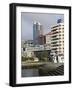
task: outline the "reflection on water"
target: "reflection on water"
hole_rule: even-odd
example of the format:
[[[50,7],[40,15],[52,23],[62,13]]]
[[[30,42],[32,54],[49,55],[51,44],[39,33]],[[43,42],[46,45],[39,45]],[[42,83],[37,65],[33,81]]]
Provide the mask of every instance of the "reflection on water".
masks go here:
[[[46,67],[46,66],[38,68],[22,68],[22,72],[21,73],[22,77],[29,77],[42,76],[53,76],[64,75],[64,65],[61,65],[55,68],[56,67]]]
[[[38,69],[22,69],[22,77],[28,77],[35,76],[39,76],[39,74]]]

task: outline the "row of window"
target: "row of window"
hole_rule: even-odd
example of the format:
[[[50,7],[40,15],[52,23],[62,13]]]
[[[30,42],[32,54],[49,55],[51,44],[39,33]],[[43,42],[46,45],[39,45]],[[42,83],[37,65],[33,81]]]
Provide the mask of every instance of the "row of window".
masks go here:
[[[64,34],[60,34],[60,35],[51,36],[51,38],[56,38],[57,37],[64,36]]]
[[[64,26],[63,28],[60,28],[52,29],[52,32],[59,30],[64,30]]]
[[[51,44],[63,43],[65,42],[63,41],[57,41],[59,42],[55,41],[57,42],[51,42]]]
[[[64,39],[64,37],[60,38],[53,38],[52,41],[55,40]]]
[[[64,47],[62,48],[52,48],[52,50],[59,50],[63,49],[64,51]]]
[[[55,31],[57,32],[52,32],[52,34],[63,33],[65,32],[63,31]]]
[[[55,34],[51,35],[51,38],[60,37],[60,36],[64,36],[64,33],[57,33],[59,34]]]
[[[63,44],[54,44],[50,46],[55,47],[63,45],[65,44]]]
[[[63,25],[57,25],[52,27],[53,28],[60,27],[61,26],[65,26]]]

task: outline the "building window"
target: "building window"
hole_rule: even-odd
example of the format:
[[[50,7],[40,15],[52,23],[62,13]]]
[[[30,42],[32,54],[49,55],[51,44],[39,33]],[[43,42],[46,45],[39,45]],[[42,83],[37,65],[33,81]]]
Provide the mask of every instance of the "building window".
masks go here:
[[[52,29],[58,27],[62,25],[58,25],[53,27],[52,28]]]

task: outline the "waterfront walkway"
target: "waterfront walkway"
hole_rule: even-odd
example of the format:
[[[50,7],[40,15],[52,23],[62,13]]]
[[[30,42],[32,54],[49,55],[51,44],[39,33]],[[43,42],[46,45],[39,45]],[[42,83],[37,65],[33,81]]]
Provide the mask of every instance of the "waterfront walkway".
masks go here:
[[[48,68],[50,70],[55,69],[60,66],[64,64],[63,63],[59,63],[47,62],[28,62],[30,63],[26,62],[27,63],[23,62],[22,63],[21,65],[23,65],[21,66],[25,68],[28,67],[26,68],[31,67],[29,68],[33,67],[42,68],[43,67],[44,68]]]

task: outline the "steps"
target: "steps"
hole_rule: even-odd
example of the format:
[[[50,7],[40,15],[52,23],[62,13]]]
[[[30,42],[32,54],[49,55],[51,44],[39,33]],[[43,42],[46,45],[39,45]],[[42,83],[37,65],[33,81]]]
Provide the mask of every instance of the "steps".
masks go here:
[[[62,66],[57,67],[55,71],[50,71],[48,72],[48,76],[53,76],[64,75],[64,65],[60,65]]]
[[[49,71],[46,73],[42,72],[44,71],[40,72],[40,76],[53,76],[64,75],[64,65],[62,65],[58,67],[53,71]]]

